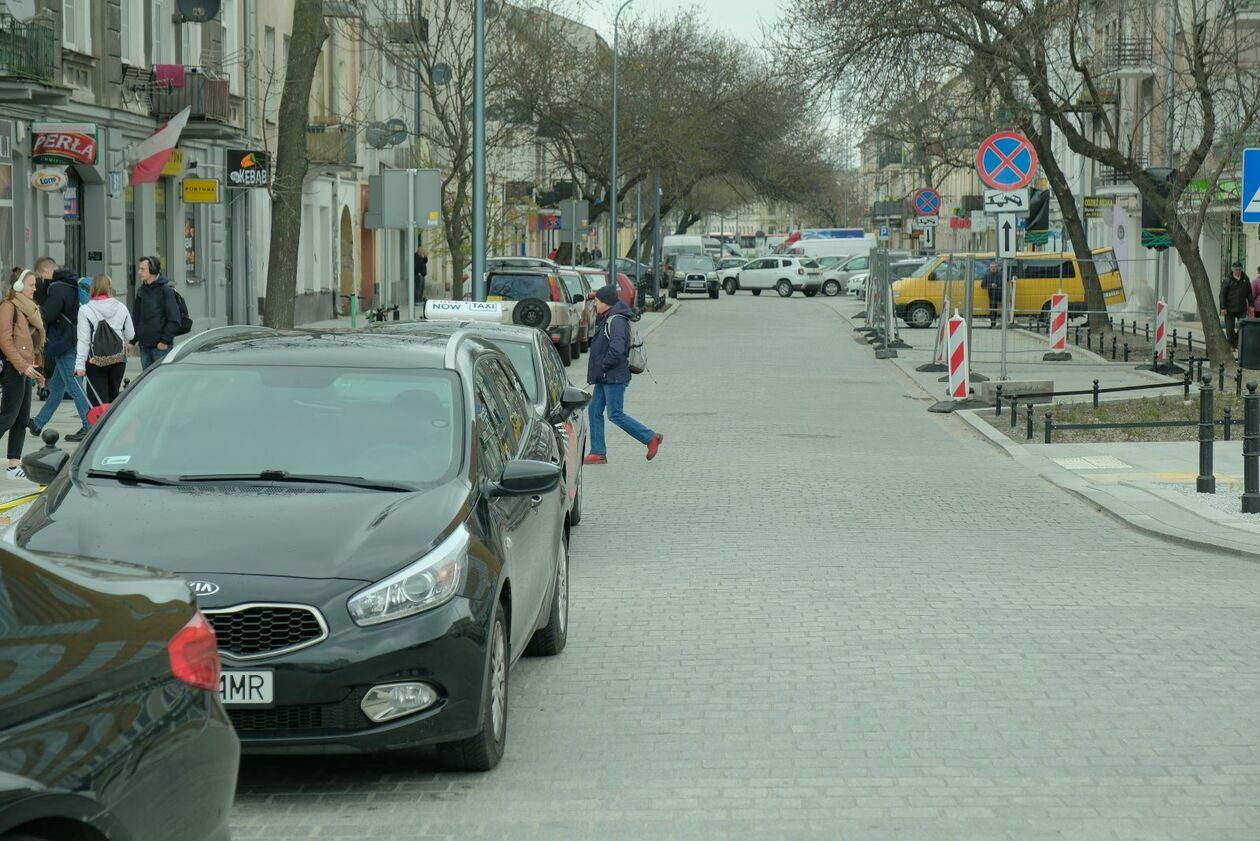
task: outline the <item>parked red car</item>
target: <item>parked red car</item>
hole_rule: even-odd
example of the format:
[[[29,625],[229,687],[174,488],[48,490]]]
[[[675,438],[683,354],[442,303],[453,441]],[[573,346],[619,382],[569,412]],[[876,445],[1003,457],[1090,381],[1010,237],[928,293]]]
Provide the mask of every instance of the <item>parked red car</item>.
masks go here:
[[[593,290],[590,282],[591,278],[579,271],[561,268],[558,273],[568,292],[575,298],[580,298],[582,302],[573,305],[578,326],[578,341],[581,352],[586,352],[595,328],[596,314],[594,305],[591,300]]]
[[[635,308],[637,301],[637,295],[634,283],[625,273],[617,272],[618,294],[620,300],[626,303],[631,309]],[[608,285],[608,272],[589,269],[579,269],[587,278],[593,290],[597,290],[603,286]]]

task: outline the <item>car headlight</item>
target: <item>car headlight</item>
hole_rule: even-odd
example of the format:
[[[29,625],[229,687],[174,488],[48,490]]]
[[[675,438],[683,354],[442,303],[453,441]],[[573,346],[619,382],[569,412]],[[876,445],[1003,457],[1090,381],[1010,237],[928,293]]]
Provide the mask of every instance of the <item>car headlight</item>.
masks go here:
[[[682,279],[685,277],[685,273],[681,271],[675,271],[673,275],[674,279]]]
[[[467,553],[470,542],[469,530],[462,523],[448,538],[426,555],[402,570],[357,593],[349,599],[347,604],[351,617],[359,626],[369,626],[398,619],[440,606],[451,599],[459,589],[467,563]]]
[[[716,273],[707,273],[707,279],[711,281],[717,281],[718,278]]]

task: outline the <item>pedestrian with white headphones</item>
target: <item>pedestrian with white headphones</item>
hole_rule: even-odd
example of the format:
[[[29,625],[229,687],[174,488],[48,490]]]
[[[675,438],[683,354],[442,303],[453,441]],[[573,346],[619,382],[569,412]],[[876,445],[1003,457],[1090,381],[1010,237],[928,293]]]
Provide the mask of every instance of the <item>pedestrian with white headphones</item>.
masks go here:
[[[36,276],[31,271],[17,267],[12,272],[9,287],[0,303],[0,350],[3,354],[3,366],[0,371],[0,434],[7,434],[8,478],[26,479],[21,463],[27,423],[30,417],[32,380],[42,386],[45,379],[39,367],[46,336],[46,330],[39,308],[35,302]]]

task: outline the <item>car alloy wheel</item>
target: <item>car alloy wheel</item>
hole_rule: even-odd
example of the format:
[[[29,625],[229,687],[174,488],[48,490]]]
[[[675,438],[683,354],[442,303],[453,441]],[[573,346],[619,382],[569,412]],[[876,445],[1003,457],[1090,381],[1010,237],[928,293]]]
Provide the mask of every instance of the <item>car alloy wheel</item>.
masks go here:
[[[910,327],[921,329],[930,327],[935,317],[934,310],[930,304],[923,302],[917,302],[910,306],[906,318],[906,322]]]
[[[835,280],[829,280],[824,283],[823,290],[824,296],[832,297],[839,296],[841,289],[839,282]]]
[[[734,295],[737,290],[737,285],[735,280],[729,278],[725,281],[724,288],[727,295]]]
[[[558,613],[559,627],[562,634],[567,634],[568,594],[567,573],[568,562],[567,552],[562,543],[556,576],[556,598],[558,602]]]
[[[565,534],[558,542],[555,572],[553,578],[553,592],[546,625],[535,632],[526,649],[526,654],[533,656],[554,656],[560,654],[565,648],[567,640],[568,590],[568,538]]]
[[[780,297],[791,297],[793,290],[790,282],[786,280],[781,280],[777,283],[775,288]]]

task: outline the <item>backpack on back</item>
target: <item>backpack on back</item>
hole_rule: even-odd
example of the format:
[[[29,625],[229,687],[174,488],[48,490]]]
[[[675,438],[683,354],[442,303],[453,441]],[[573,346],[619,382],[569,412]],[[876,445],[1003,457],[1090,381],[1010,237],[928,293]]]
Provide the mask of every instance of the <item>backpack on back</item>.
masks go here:
[[[193,326],[193,322],[191,318],[185,301],[178,291],[171,287],[168,282],[166,286],[174,295],[180,316],[180,323],[175,335],[183,335],[191,332]]]
[[[123,362],[126,358],[124,340],[114,328],[103,318],[93,324],[89,344],[88,358],[95,366],[102,367]]]
[[[643,374],[647,369],[647,359],[643,341],[633,324],[626,316],[618,314],[609,318],[605,325],[605,335],[611,341],[610,327],[612,318],[617,317],[626,318],[630,333],[630,343],[627,355],[627,361],[629,370],[632,375]]]

